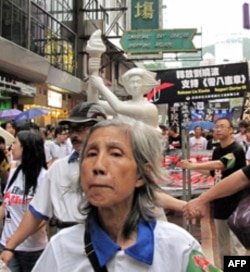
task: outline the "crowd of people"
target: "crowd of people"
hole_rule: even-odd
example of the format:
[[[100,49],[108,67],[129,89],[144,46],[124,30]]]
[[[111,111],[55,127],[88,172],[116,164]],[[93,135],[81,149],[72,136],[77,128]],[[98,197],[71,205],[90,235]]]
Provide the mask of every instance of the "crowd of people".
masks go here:
[[[214,150],[218,146],[220,141],[216,132],[215,128],[207,129],[203,129],[201,125],[194,126],[194,130],[190,130],[188,134],[189,142],[188,140],[190,150]],[[162,143],[165,151],[177,150],[182,148],[182,141],[179,129],[177,126],[168,126],[164,124],[160,124],[159,126],[161,130],[162,136]],[[245,120],[240,120],[237,127],[233,129],[232,137],[233,137],[235,141],[241,144],[246,154],[246,161],[250,160],[250,148],[249,150],[250,142],[250,124]]]
[[[10,151],[12,160],[16,162],[11,168],[4,190],[3,202],[1,208],[1,216],[5,220],[0,243],[1,258],[12,271],[49,271],[52,266],[54,271],[91,271],[92,264],[87,255],[82,255],[82,250],[88,251],[88,238],[92,241],[98,263],[102,267],[106,266],[109,271],[123,271],[129,266],[139,271],[158,271],[167,266],[176,271],[192,271],[193,266],[203,271],[198,260],[202,260],[210,267],[214,267],[206,259],[198,242],[184,229],[164,220],[157,219],[156,206],[182,211],[187,202],[168,196],[158,185],[157,180],[166,178],[161,165],[162,148],[159,131],[152,126],[131,118],[120,117],[107,120],[105,112],[101,106],[95,103],[87,102],[75,106],[68,119],[61,120],[55,130],[52,141],[47,137],[45,128],[27,124],[24,128],[16,128],[15,139]],[[64,140],[62,158],[58,155],[50,164],[46,157],[46,147],[58,153],[52,142],[58,142]],[[49,244],[45,226],[54,216],[58,233],[50,238]],[[71,144],[71,152],[67,155],[66,133]]]
[[[203,175],[209,176],[213,176],[215,185],[196,199],[190,201],[184,208],[184,214],[189,218],[204,215],[209,202],[213,203],[211,207],[216,231],[216,236],[219,253],[219,266],[223,268],[223,262],[224,256],[231,255],[249,255],[250,251],[244,248],[240,242],[230,229],[228,225],[227,220],[232,213],[236,208],[240,200],[244,197],[247,192],[245,188],[249,186],[249,167],[245,165],[249,165],[250,143],[250,127],[248,122],[244,120],[239,121],[238,128],[234,128],[230,120],[226,118],[222,118],[217,120],[210,135],[203,133],[202,128],[198,125],[192,133],[189,138],[189,144],[190,150],[212,150],[212,159],[206,162],[196,163],[188,158],[182,160],[180,164],[181,168],[193,171],[199,172]],[[173,129],[165,127],[163,133],[166,145],[169,148],[168,142],[171,142],[172,133]],[[243,178],[242,182],[236,177]],[[227,181],[230,187],[226,188]],[[233,183],[233,177],[236,178]]]
[[[3,200],[0,209],[0,215],[4,222],[0,243],[0,259],[14,272],[25,271],[125,271],[130,267],[132,271],[162,271],[167,267],[169,271],[220,271],[223,266],[223,256],[248,254],[227,226],[227,218],[233,212],[245,190],[246,182],[236,186],[230,181],[231,175],[242,175],[241,171],[246,164],[246,150],[243,143],[247,128],[240,130],[241,135],[234,136],[232,123],[225,118],[219,119],[210,135],[206,135],[200,126],[195,127],[193,136],[189,137],[189,148],[197,150],[213,149],[212,161],[202,163],[192,163],[184,157],[180,164],[183,169],[195,170],[207,175],[214,175],[217,184],[199,197],[190,201],[175,198],[163,191],[158,182],[167,179],[162,163],[165,150],[182,149],[182,139],[176,127],[158,126],[158,114],[155,106],[147,101],[144,96],[148,89],[158,84],[151,75],[138,67],[124,74],[123,79],[126,90],[133,98],[129,101],[119,101],[104,85],[100,77],[91,75],[90,83],[95,90],[88,98],[88,102],[81,103],[73,108],[68,118],[60,121],[56,126],[37,126],[34,122],[16,125],[12,122],[7,122],[4,128],[16,138],[11,146],[7,147],[4,143],[0,150],[0,175],[2,184]],[[206,205],[213,200],[213,210],[221,262],[216,267],[205,258],[201,244],[183,228],[167,222],[167,217],[159,212],[164,209],[181,211],[188,219],[204,215]],[[220,185],[228,178],[231,184],[230,189],[223,195]],[[48,222],[52,222],[57,231],[56,235],[48,236]],[[98,99],[98,91],[106,98],[105,102]],[[244,170],[245,182],[249,171]],[[107,119],[107,113],[115,116]],[[162,128],[162,136],[158,128]]]

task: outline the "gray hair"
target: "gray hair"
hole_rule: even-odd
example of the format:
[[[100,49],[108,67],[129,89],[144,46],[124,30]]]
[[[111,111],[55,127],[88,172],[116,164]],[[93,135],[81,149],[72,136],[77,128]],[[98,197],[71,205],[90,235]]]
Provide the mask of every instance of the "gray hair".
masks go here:
[[[145,184],[135,190],[132,208],[124,226],[123,233],[125,239],[135,229],[139,220],[149,221],[154,218],[154,214],[152,210],[152,205],[155,206],[155,201],[154,192],[161,189],[157,182],[159,180],[165,180],[164,173],[161,163],[162,159],[162,148],[160,140],[160,133],[153,127],[146,124],[141,121],[138,121],[131,118],[122,116],[109,120],[102,121],[94,125],[90,130],[90,132],[83,146],[81,157],[81,163],[84,159],[84,151],[92,133],[98,129],[112,126],[117,127],[125,134],[129,136],[131,140],[131,146],[134,158],[137,165],[138,172]],[[86,203],[83,202],[79,207],[80,212],[90,217],[97,214],[97,208],[88,203],[86,207]]]

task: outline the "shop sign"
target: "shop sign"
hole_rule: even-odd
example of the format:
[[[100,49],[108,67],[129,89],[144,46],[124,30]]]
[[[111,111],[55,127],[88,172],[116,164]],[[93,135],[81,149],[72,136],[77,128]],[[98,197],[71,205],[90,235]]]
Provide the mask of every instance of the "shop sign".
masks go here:
[[[194,102],[237,97],[243,97],[245,92],[249,90],[249,86],[248,63],[244,62],[240,63],[237,63],[221,65],[195,67],[171,70],[158,72],[157,77],[161,84],[147,95],[148,100],[156,104],[172,103],[179,102]]]
[[[162,11],[162,0],[154,1],[136,0],[128,1],[128,10],[129,10],[127,18],[127,26],[128,26],[127,30],[137,31],[142,32],[140,31],[149,30],[147,31],[162,29],[162,16],[160,15]],[[127,47],[133,43],[129,42],[127,46],[126,43],[127,35],[129,35],[129,32],[126,33],[121,43],[123,43],[122,47],[124,47],[124,51],[127,51],[127,59],[162,59],[163,55],[162,51],[152,51],[148,50],[146,51],[131,50],[127,50]]]
[[[154,1],[136,0],[132,0],[131,3],[131,29],[158,29],[159,27],[159,11],[160,10],[161,1]]]
[[[47,94],[48,100],[48,106],[52,107],[61,108],[62,108],[62,94],[60,93],[55,92],[50,90],[48,90],[48,96]]]
[[[152,53],[161,52],[165,53],[176,52],[196,52],[197,50],[192,42],[193,38],[197,31],[197,29],[152,29],[150,30],[137,30],[125,31],[122,37],[120,42],[125,52],[130,53],[145,53],[149,52]]]
[[[4,77],[1,77],[0,80],[0,91],[10,92],[20,94],[22,95],[33,96],[31,97],[35,96],[36,92],[36,88],[28,85],[21,82],[15,81],[14,80],[10,81],[11,82],[6,81]]]

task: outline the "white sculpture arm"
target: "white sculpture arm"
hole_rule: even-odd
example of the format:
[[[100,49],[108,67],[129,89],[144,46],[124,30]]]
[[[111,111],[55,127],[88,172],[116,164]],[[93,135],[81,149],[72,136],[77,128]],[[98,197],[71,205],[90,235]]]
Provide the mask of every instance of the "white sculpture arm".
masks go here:
[[[90,79],[91,86],[99,91],[100,93],[107,101],[102,101],[98,99],[92,102],[96,102],[103,106],[106,112],[111,115],[120,114],[129,116],[133,118],[141,120],[155,127],[158,127],[158,110],[156,106],[148,101],[142,97],[141,101],[132,101],[134,100],[123,101],[119,100],[115,94],[110,90],[106,87],[101,77],[92,75]]]

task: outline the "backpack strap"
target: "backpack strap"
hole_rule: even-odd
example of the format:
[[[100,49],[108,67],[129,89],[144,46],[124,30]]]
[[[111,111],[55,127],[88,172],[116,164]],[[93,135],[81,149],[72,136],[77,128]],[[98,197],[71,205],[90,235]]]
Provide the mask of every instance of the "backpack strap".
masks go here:
[[[100,266],[94,249],[92,244],[89,231],[85,230],[84,237],[85,246],[85,250],[86,254],[90,261],[92,266],[93,266],[95,272],[108,272],[106,266],[102,267]]]

